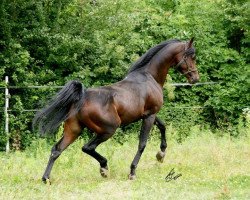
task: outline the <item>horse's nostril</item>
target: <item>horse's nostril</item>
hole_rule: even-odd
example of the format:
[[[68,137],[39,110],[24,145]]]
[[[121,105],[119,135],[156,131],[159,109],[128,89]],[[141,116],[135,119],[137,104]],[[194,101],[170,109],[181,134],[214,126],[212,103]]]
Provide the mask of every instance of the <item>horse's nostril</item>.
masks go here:
[[[199,80],[195,77],[190,77],[189,82],[190,84],[194,84]]]

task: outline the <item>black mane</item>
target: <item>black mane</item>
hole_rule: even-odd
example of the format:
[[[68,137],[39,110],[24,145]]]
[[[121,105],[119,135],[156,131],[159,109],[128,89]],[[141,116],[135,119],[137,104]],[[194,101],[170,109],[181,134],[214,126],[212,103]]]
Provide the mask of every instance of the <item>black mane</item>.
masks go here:
[[[180,40],[174,39],[172,40],[165,41],[161,43],[156,46],[151,48],[135,62],[131,67],[128,73],[130,73],[138,69],[143,67],[147,64],[148,64],[151,59],[162,49],[166,46],[173,43],[180,42]]]

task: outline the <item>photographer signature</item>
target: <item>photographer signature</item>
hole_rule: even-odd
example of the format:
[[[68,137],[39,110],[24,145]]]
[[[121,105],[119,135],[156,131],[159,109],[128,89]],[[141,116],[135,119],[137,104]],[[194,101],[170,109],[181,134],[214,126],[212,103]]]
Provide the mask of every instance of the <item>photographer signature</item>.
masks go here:
[[[171,170],[167,175],[165,178],[166,182],[170,182],[171,180],[175,180],[182,176],[182,174],[181,173],[177,174],[175,174],[174,168],[172,169]]]

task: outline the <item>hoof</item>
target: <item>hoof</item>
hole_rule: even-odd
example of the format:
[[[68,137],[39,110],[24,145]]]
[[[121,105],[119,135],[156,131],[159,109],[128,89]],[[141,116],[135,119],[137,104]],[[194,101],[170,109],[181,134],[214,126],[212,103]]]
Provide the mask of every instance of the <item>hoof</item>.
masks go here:
[[[166,152],[159,151],[156,155],[157,160],[162,163],[164,161],[165,153]]]
[[[42,180],[44,184],[48,184],[51,185],[51,182],[49,178],[43,177],[42,176]]]
[[[128,177],[129,180],[135,180],[136,179],[136,175],[133,175],[129,174]]]
[[[103,167],[100,168],[100,173],[102,177],[107,178],[108,176],[108,169],[106,166],[105,168]]]

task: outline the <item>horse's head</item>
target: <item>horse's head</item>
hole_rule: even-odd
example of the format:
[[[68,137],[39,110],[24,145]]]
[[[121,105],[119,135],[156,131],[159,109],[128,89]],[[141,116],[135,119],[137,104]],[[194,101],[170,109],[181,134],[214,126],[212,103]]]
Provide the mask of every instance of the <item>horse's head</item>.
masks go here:
[[[192,84],[196,83],[199,79],[199,76],[198,71],[196,67],[195,60],[195,50],[193,46],[193,42],[194,38],[193,38],[185,44],[185,48],[179,53],[176,56],[175,62],[176,64],[174,68],[180,72],[184,75],[185,75],[188,80],[188,82]]]

